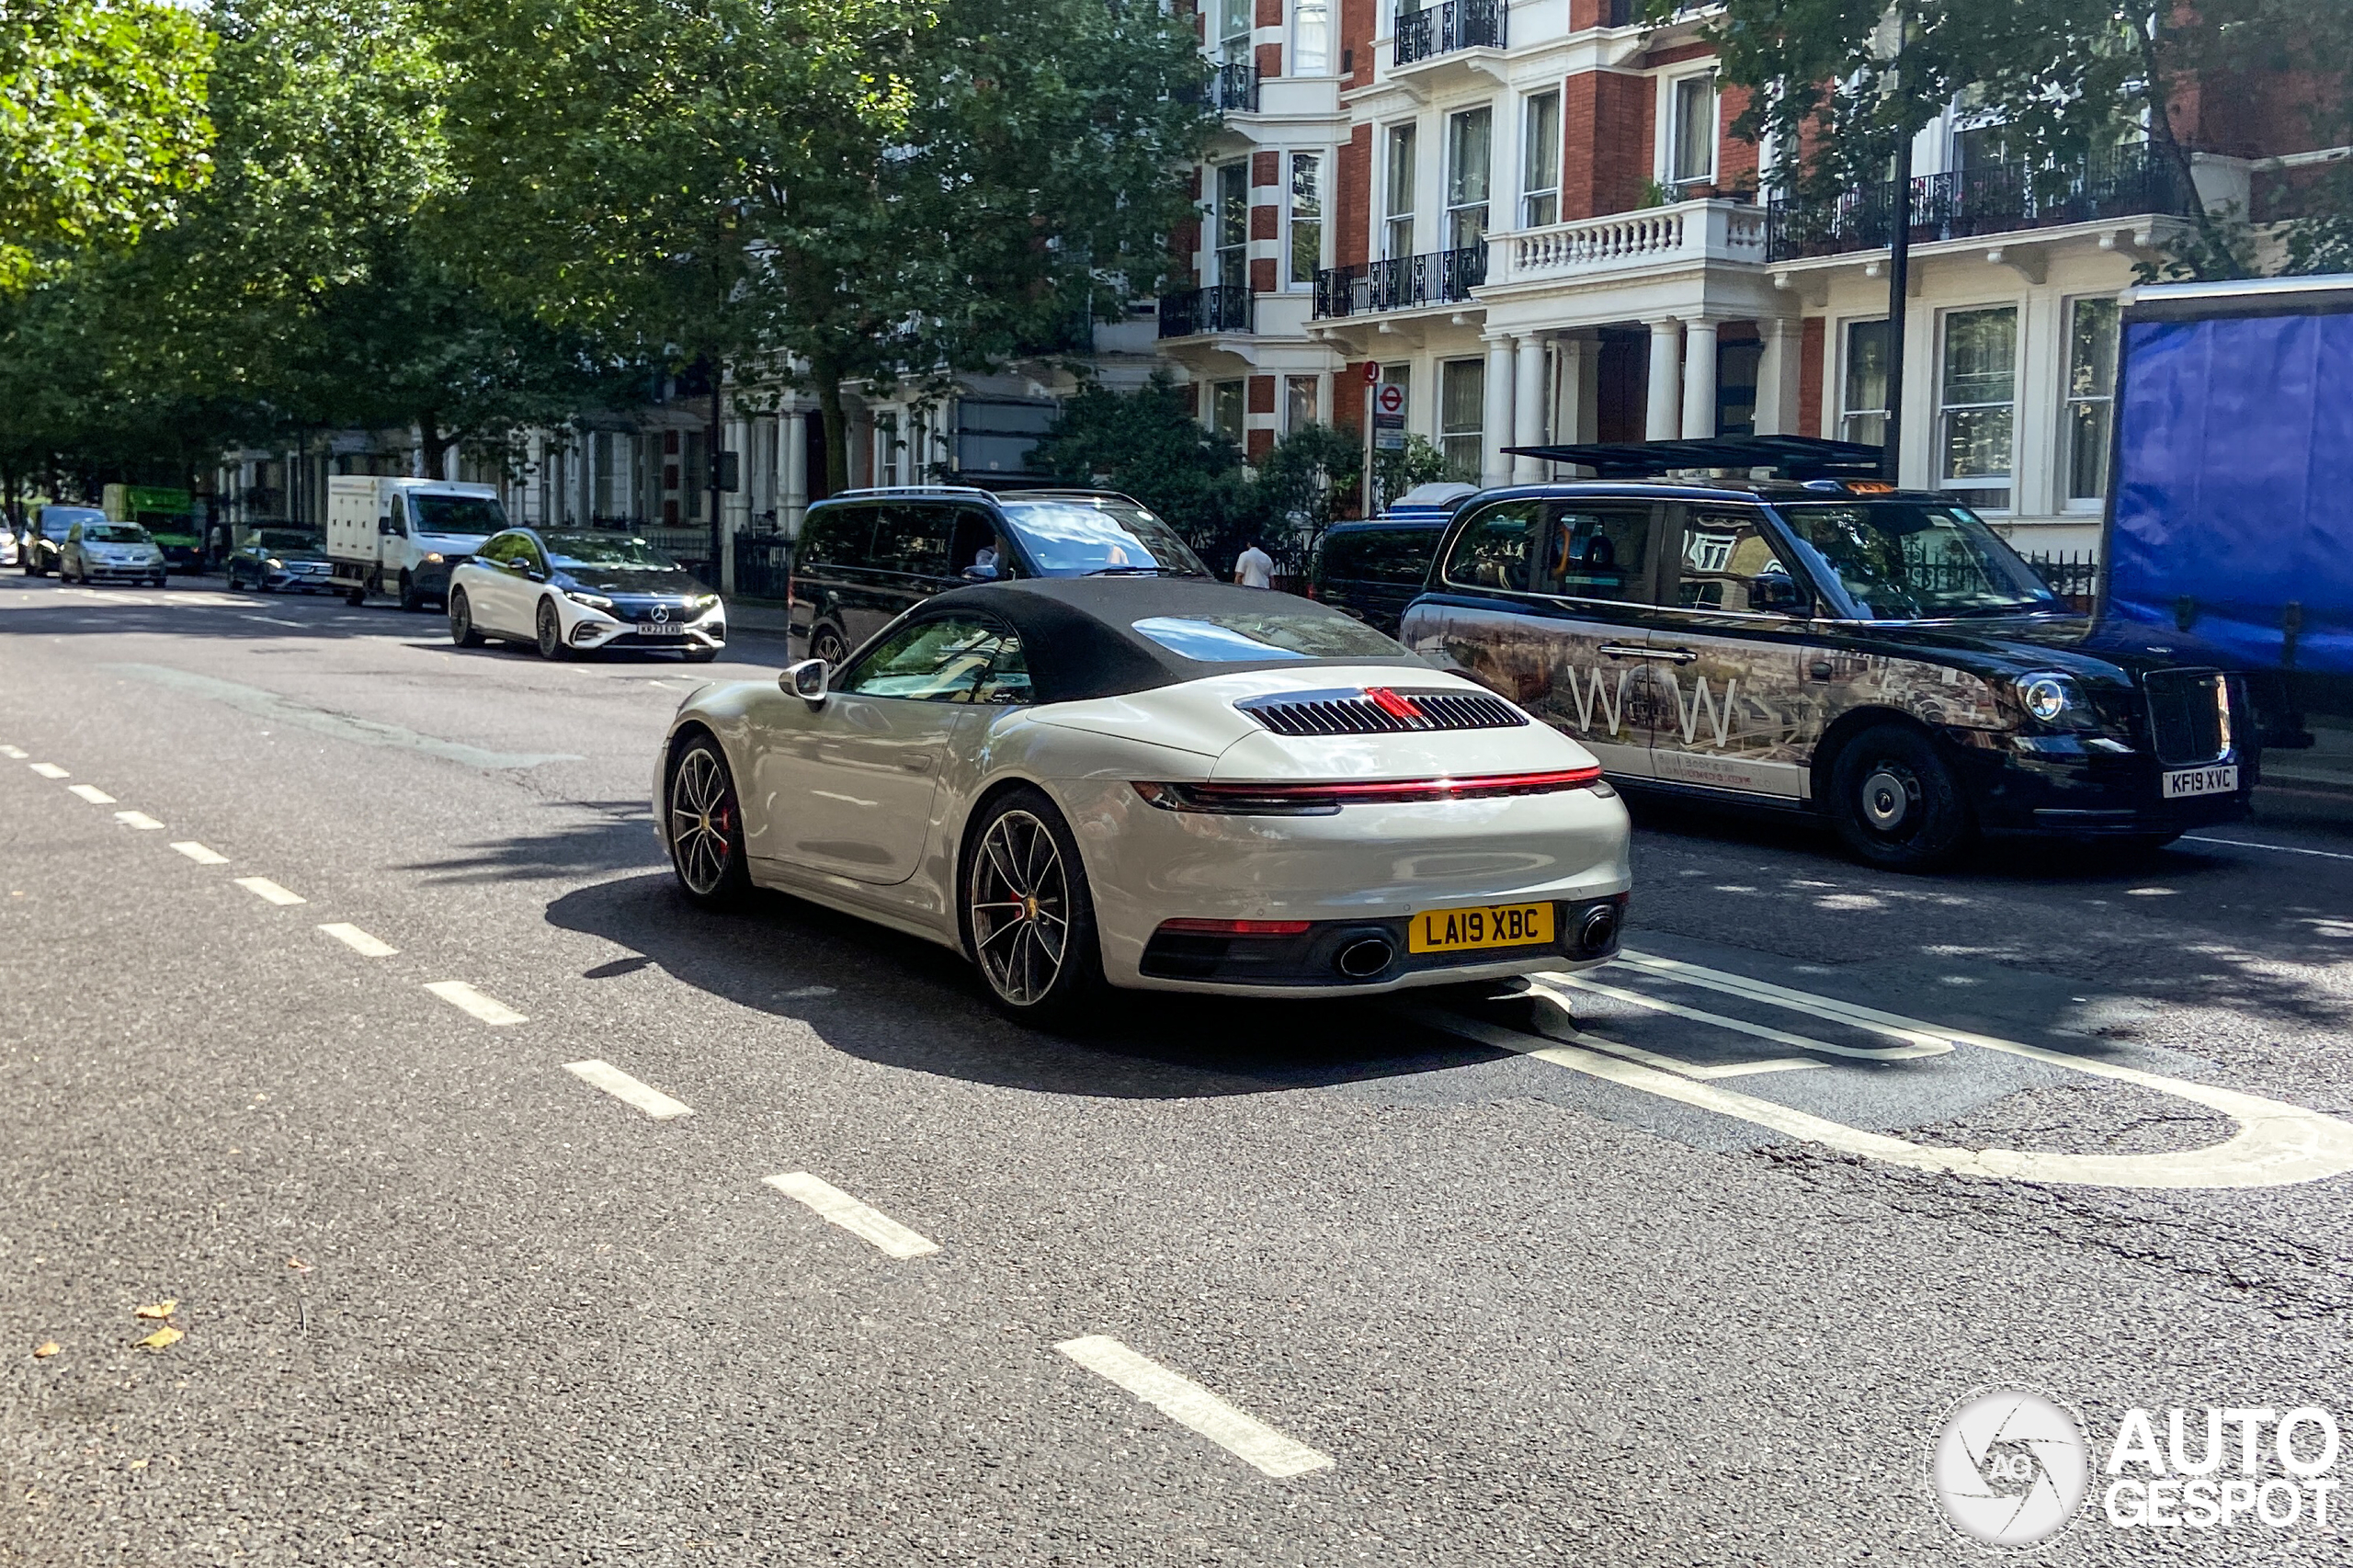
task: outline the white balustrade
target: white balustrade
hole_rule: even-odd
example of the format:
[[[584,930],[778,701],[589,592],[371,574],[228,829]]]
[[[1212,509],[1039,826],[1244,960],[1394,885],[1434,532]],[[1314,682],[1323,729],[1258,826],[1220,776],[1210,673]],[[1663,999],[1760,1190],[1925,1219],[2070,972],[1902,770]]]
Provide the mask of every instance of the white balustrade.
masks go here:
[[[1495,238],[1508,269],[1489,280],[1490,287],[1545,279],[1560,280],[1611,272],[1654,269],[1701,263],[1763,263],[1766,252],[1766,212],[1760,206],[1721,199],[1703,199],[1570,222]]]

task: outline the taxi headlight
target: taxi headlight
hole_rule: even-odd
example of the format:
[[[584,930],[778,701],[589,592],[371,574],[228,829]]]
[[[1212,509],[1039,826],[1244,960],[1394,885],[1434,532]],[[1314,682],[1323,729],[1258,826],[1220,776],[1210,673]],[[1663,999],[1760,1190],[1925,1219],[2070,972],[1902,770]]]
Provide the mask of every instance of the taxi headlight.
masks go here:
[[[2057,722],[2070,716],[2088,717],[2088,708],[2069,677],[2055,674],[2034,674],[2018,677],[2016,685],[2019,698],[2028,713],[2038,722],[2048,724]]]

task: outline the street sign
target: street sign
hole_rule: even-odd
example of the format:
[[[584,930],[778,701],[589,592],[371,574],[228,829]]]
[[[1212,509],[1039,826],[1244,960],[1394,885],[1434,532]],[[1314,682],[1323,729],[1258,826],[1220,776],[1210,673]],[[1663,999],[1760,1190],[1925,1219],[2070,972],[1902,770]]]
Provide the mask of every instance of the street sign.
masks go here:
[[[1368,361],[1363,364],[1362,380],[1369,384],[1377,383],[1381,367],[1375,362]]]
[[[1394,382],[1381,385],[1375,394],[1376,415],[1396,418],[1402,422],[1405,403],[1404,388]]]
[[[1392,382],[1379,385],[1373,393],[1372,430],[1373,445],[1377,450],[1399,450],[1404,447],[1405,390],[1402,385]]]

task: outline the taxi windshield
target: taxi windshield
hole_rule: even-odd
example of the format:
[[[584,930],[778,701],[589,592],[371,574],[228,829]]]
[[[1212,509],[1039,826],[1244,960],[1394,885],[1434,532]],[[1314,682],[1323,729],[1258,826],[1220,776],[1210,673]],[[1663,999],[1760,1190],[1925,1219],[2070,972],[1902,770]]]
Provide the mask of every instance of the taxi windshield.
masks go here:
[[[1002,503],[1005,518],[1041,574],[1050,577],[1135,573],[1206,577],[1208,570],[1173,529],[1152,512],[1120,496],[1006,497]]]
[[[1861,619],[1894,621],[1982,616],[2065,612],[2066,606],[2019,557],[1965,506],[1915,500],[1778,503],[1776,509],[1811,554],[1818,574],[1841,587]]]

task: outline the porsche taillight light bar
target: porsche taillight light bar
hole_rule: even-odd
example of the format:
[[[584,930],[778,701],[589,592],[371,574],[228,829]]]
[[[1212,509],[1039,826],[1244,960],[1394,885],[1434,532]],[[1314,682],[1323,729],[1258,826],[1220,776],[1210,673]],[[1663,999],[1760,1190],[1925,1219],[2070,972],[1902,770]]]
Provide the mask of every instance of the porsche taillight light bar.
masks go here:
[[[1601,780],[1601,768],[1592,766],[1579,768],[1537,772],[1398,780],[1356,780],[1291,783],[1178,783],[1135,781],[1132,788],[1151,804],[1168,811],[1251,815],[1321,815],[1336,813],[1344,805],[1417,803],[1541,794],[1592,788]]]

